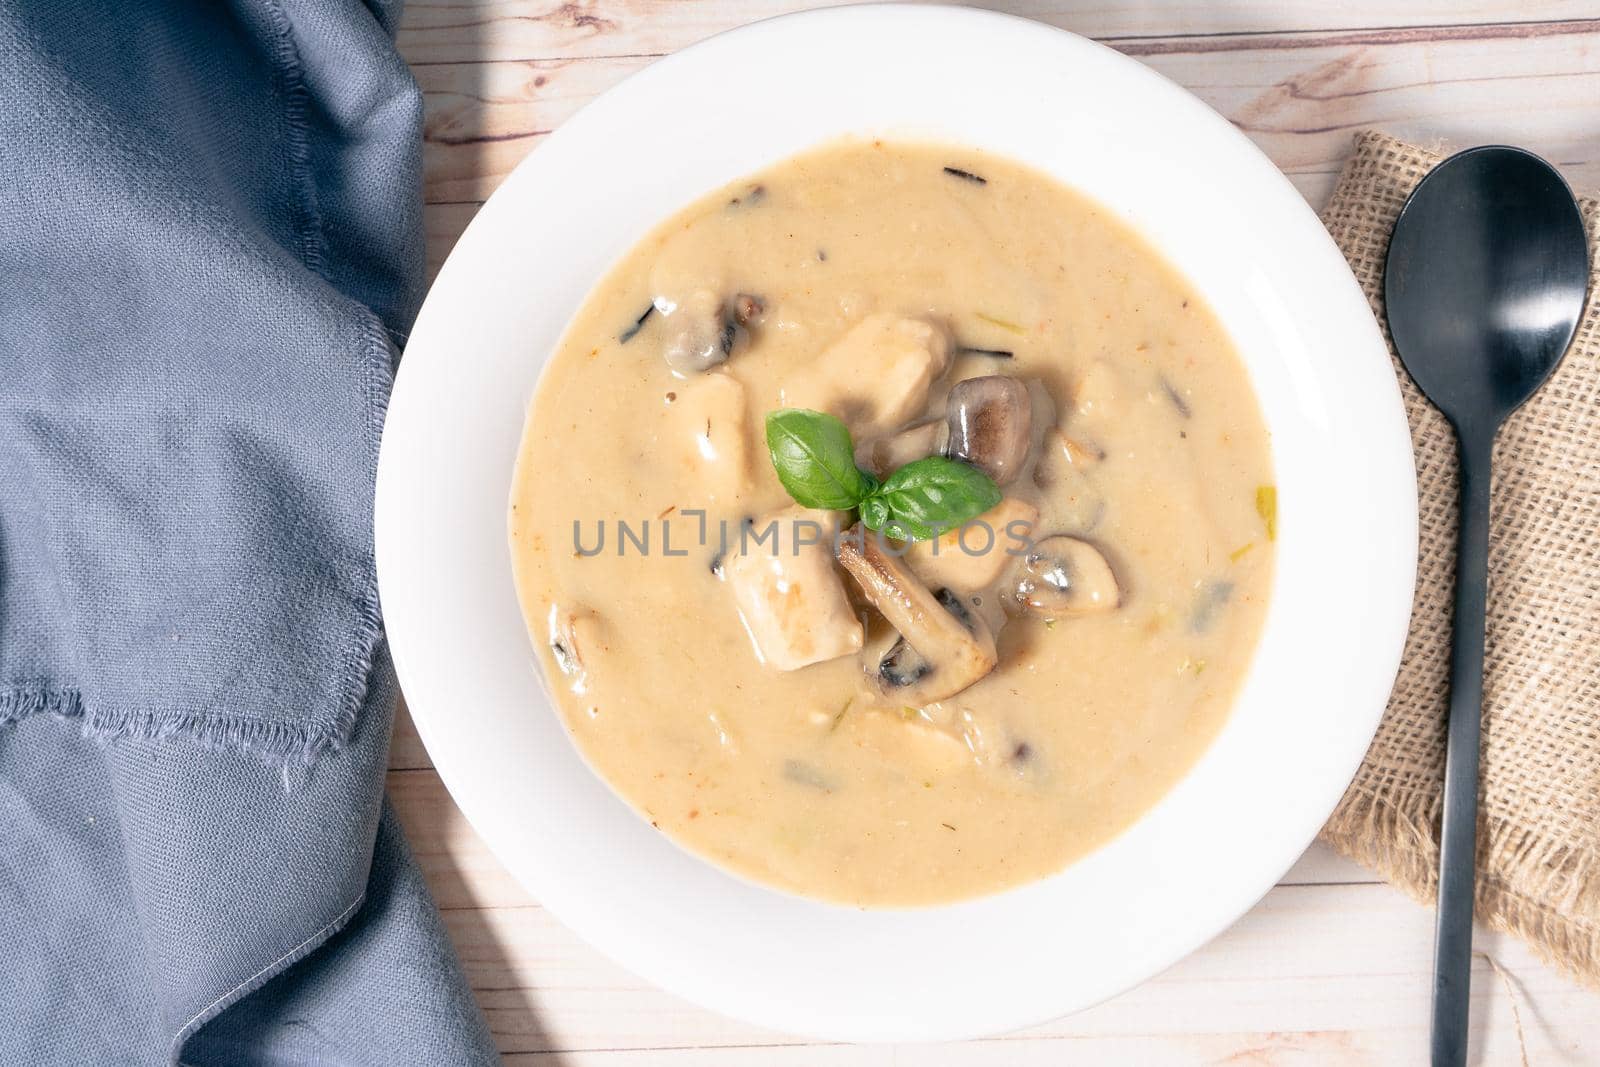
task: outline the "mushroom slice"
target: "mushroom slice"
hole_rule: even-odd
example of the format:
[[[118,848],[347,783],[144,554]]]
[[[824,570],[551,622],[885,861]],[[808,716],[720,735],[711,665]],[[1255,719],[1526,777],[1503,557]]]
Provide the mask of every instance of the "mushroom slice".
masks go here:
[[[697,289],[666,312],[664,357],[673,374],[685,378],[707,370],[725,361],[748,341],[748,332],[719,293],[709,289]]]
[[[742,619],[762,662],[778,670],[788,671],[860,651],[864,637],[863,628],[850,603],[832,557],[829,541],[835,523],[831,514],[795,507],[778,512],[759,523],[758,528],[777,531],[771,547],[753,545],[726,561],[725,572]]]
[[[902,705],[916,707],[940,701],[961,692],[992,671],[998,661],[994,640],[988,625],[965,609],[958,597],[946,592],[940,597],[929,591],[908,568],[858,526],[839,540],[838,558],[870,602],[902,637],[881,660],[868,666],[882,692]]]
[[[934,672],[934,667],[932,663],[908,643],[901,635],[879,663],[878,676],[885,688],[901,689],[916,684]]]
[[[1013,593],[1018,604],[1025,610],[1050,618],[1084,615],[1114,610],[1120,603],[1119,587],[1114,574],[1100,551],[1087,542],[1063,535],[1056,535],[1039,541],[1024,559]]]
[[[558,668],[565,677],[570,690],[577,695],[586,694],[590,687],[590,667],[585,659],[605,648],[602,621],[594,612],[587,610],[571,610],[552,604],[547,617],[548,643]]]
[[[1000,375],[990,375],[961,381],[952,388],[948,397],[949,455],[983,469],[998,484],[1003,486],[1015,478],[1027,460],[1031,439],[1032,401],[1025,384],[1017,378]]]

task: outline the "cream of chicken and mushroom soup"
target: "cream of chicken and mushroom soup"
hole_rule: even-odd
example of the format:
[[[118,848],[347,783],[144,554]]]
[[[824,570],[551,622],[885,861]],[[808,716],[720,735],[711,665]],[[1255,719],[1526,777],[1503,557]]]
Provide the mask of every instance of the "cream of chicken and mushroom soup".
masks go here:
[[[707,197],[659,225],[615,266],[579,309],[545,370],[530,411],[511,495],[510,538],[521,603],[556,705],[587,761],[649,822],[697,854],[753,880],[812,897],[861,906],[933,905],[1048,876],[1129,826],[1182,776],[1220,730],[1254,651],[1272,581],[1275,498],[1267,432],[1243,365],[1213,313],[1149,245],[1096,204],[1032,169],[982,153],[914,144],[848,142],[805,153]]]

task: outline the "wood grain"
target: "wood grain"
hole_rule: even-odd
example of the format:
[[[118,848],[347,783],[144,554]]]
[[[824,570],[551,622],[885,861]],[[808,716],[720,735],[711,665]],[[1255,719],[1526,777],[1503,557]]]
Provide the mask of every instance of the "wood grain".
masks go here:
[[[1257,907],[1210,946],[1150,982],[1095,1009],[1000,1042],[974,1042],[951,1049],[918,1051],[910,1063],[1009,1064],[1047,1056],[1029,1042],[1066,1041],[1089,1062],[1197,1062],[1196,1056],[1257,1056],[1252,1062],[1404,1062],[1424,1047],[1432,914],[1320,846],[1314,847]],[[639,1062],[637,1052],[673,1050],[706,1054],[698,1059],[650,1058],[648,1062],[765,1063],[768,1050],[801,1042],[703,1012],[647,985],[586,947],[524,892],[469,829],[431,768],[391,771],[390,796],[503,1051],[537,1057],[564,1049],[563,1064]],[[1487,1064],[1521,1062],[1511,1005],[1541,1022],[1523,1027],[1531,1062],[1583,1062],[1600,1051],[1600,997],[1538,962],[1521,943],[1480,931],[1474,1007]],[[844,1046],[829,1046],[828,1064],[857,1062]]]
[[[1361,31],[1335,34],[1251,35],[1125,40],[1115,44],[1191,90],[1236,123],[1299,184],[1313,204],[1322,202],[1355,129],[1376,124],[1406,138],[1474,143],[1503,139],[1525,145],[1561,164],[1575,184],[1600,186],[1600,127],[1588,119],[1595,100],[1600,100],[1600,20],[1481,26],[1460,30]],[[427,199],[436,203],[481,201],[543,136],[593,97],[651,61],[651,55],[436,63],[416,70],[427,100],[425,178]]]
[[[1315,852],[1248,915],[1209,946],[1139,988],[1096,1008],[1013,1037],[938,1049],[894,1050],[909,1063],[1004,1064],[1045,1061],[1049,1056],[1034,1043],[1066,1041],[1083,1062],[1195,1062],[1250,1053],[1242,1062],[1414,1062],[1425,1041],[1431,914],[1384,885],[1341,880],[1346,871],[1367,878],[1335,858]],[[431,770],[391,773],[390,792],[503,1052],[535,1055],[565,1049],[561,1064],[639,1063],[634,1052],[676,1050],[703,1054],[690,1060],[650,1057],[649,1063],[792,1062],[765,1058],[771,1049],[792,1045],[823,1048],[703,1012],[645,984],[589,949],[518,888],[459,821]],[[1474,976],[1474,1006],[1486,1063],[1519,1063],[1520,1046],[1509,1013],[1517,1005],[1531,1062],[1581,1062],[1600,1051],[1600,998],[1538,963],[1522,944],[1483,933],[1479,945],[1486,953]],[[828,1046],[827,1064],[863,1063],[843,1046]]]
[[[445,63],[662,54],[739,25],[798,10],[835,5],[841,0],[532,0],[431,0],[408,5],[400,36],[401,47],[413,65]],[[1468,32],[1489,24],[1533,24],[1595,17],[1594,5],[1580,0],[1553,0],[1523,5],[1492,0],[1415,0],[1390,4],[1375,0],[1283,2],[1279,0],[1241,0],[1223,5],[1196,0],[1148,0],[1138,3],[1019,0],[975,5],[1007,11],[1102,40],[1277,35],[1312,32],[1419,30],[1438,35],[1443,27]]]
[[[1314,847],[1257,907],[1216,940],[1147,984],[1096,1008],[1022,1034],[941,1046],[881,1048],[810,1043],[724,1019],[648,986],[587,947],[533,901],[488,852],[450,800],[407,716],[401,713],[391,752],[390,794],[508,1064],[572,1067],[734,1067],[852,1067],[887,1064],[939,1067],[1032,1067],[1047,1064],[1400,1064],[1424,1061],[1432,914],[1321,847]],[[1413,140],[1461,144],[1511,140],[1547,155],[1580,187],[1600,188],[1600,11],[1592,0],[1519,4],[1504,0],[1306,0],[1087,2],[1012,0],[999,7],[1104,40],[1188,87],[1236,123],[1279,165],[1314,206],[1325,200],[1354,129],[1373,124]],[[541,139],[590,99],[658,56],[735,25],[817,4],[811,0],[433,0],[409,4],[399,40],[426,94],[426,225],[431,275],[492,190]],[[1491,1065],[1600,1063],[1600,998],[1539,963],[1521,943],[1480,932],[1474,979],[1474,1062]]]

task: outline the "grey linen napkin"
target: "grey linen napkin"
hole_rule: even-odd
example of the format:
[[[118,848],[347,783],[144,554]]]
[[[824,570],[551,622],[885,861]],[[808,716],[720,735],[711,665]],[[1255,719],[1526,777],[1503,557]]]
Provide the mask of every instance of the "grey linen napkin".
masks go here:
[[[92,3],[85,0],[0,0],[0,1015],[0,1064],[479,1064],[495,1060],[491,1042],[381,791],[395,691],[378,615],[371,529],[375,457],[395,351],[421,296],[420,95],[391,42],[396,7],[373,0]]]

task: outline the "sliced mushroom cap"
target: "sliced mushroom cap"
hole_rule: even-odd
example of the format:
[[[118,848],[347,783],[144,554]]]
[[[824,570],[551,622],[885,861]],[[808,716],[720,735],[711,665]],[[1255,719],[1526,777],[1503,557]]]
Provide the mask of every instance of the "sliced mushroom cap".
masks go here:
[[[1059,535],[1040,540],[1024,559],[1014,590],[1014,598],[1023,609],[1050,618],[1090,614],[1114,610],[1120,603],[1119,587],[1114,574],[1104,557],[1093,545],[1075,538]]]
[[[664,358],[675,375],[686,377],[704,371],[725,361],[748,341],[748,333],[717,292],[707,289],[698,289],[666,312],[664,326]]]
[[[901,635],[879,662],[877,674],[885,688],[903,689],[919,682],[934,672],[934,665],[907,642]]]
[[[839,540],[838,559],[855,580],[865,596],[902,637],[881,660],[867,665],[882,692],[903,705],[916,707],[943,700],[967,688],[993,670],[998,659],[990,627],[970,612],[953,594],[934,595],[899,560],[885,551],[874,536],[866,536],[859,526]]]
[[[602,619],[592,611],[585,609],[572,610],[553,603],[547,617],[548,643],[558,668],[566,678],[569,689],[575,694],[585,695],[590,687],[590,664],[585,661],[591,654],[597,654],[605,648]]]
[[[973,464],[986,472],[1000,486],[1015,478],[1027,460],[1031,438],[1032,402],[1025,383],[1015,378],[999,374],[963,380],[953,387],[948,398],[949,441],[947,451],[951,457]]]

